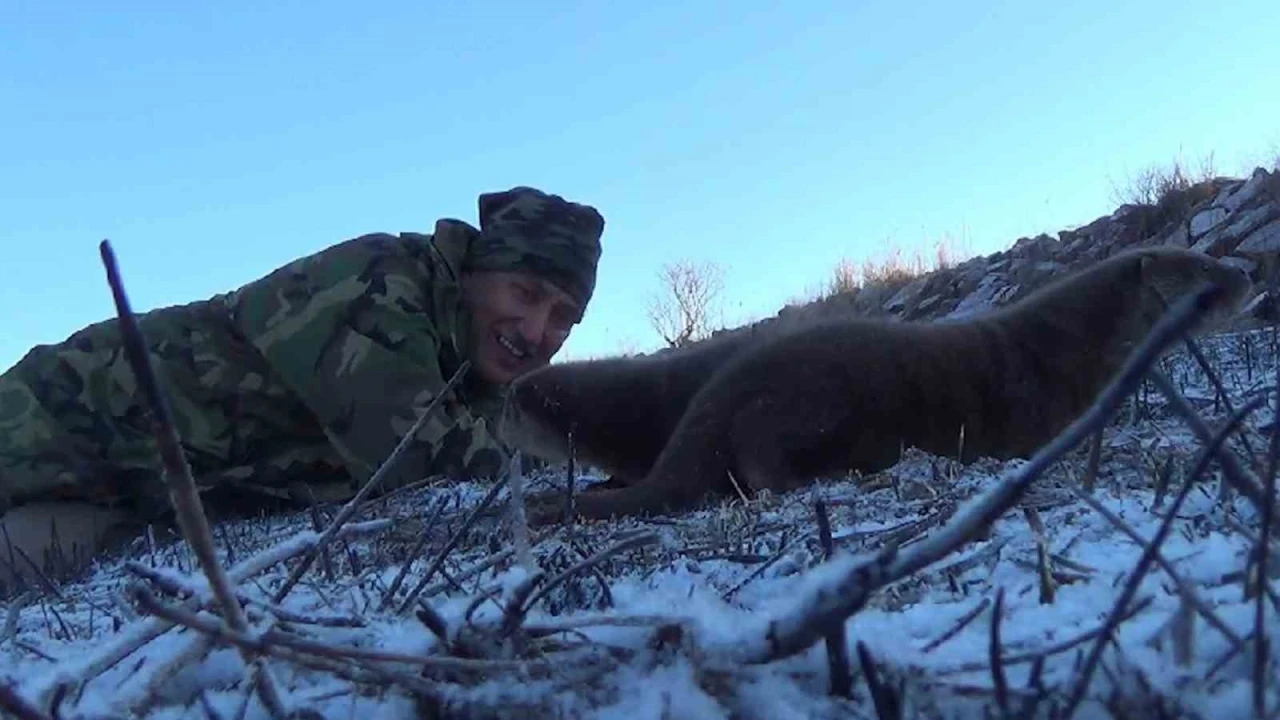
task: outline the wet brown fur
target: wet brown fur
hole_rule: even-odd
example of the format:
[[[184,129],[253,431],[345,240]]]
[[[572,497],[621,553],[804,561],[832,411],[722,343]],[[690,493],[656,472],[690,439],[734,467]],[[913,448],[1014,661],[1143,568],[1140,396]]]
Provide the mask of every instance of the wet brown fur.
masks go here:
[[[575,460],[599,469],[611,476],[611,484],[631,484],[646,476],[685,412],[692,397],[722,364],[750,342],[757,342],[761,332],[756,328],[745,328],[711,338],[686,347],[665,350],[645,356],[596,359],[550,365],[523,376],[512,384],[510,413],[503,423],[502,436],[524,451],[550,460],[563,461],[569,458],[568,438],[571,432]]]
[[[1198,330],[1212,327],[1239,308],[1251,286],[1244,272],[1189,250],[1148,248],[1120,254],[1059,280],[1011,306],[962,321],[908,323],[842,319],[778,335],[726,360],[711,379],[701,383],[649,473],[640,481],[618,489],[589,490],[577,496],[576,509],[585,518],[668,511],[692,505],[708,494],[730,491],[729,472],[745,488],[785,491],[832,473],[854,470],[870,472],[892,465],[906,446],[961,459],[1027,457],[1058,434],[1090,405],[1172,301],[1209,280],[1228,287],[1223,304]],[[531,498],[529,519],[536,524],[559,518],[562,497]],[[582,398],[599,404],[589,414],[593,419],[636,400],[639,393]],[[641,437],[650,437],[653,419],[640,411],[631,418],[642,428]],[[643,407],[661,399],[656,388],[643,386]]]

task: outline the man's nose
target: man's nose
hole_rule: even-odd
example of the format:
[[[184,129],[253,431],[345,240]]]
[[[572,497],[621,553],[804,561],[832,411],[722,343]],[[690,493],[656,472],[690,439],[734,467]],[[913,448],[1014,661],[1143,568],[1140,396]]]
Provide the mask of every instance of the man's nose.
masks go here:
[[[520,332],[524,339],[531,344],[537,344],[542,340],[549,322],[549,310],[542,308],[532,308],[527,311],[522,318],[519,326]]]

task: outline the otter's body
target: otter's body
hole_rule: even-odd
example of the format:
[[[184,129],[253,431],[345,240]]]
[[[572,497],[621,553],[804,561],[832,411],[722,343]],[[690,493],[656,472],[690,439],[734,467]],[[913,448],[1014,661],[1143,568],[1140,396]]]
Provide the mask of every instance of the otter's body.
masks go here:
[[[731,488],[729,472],[745,487],[786,491],[824,475],[853,470],[868,472],[891,466],[907,446],[961,459],[1026,457],[1053,438],[1084,412],[1174,300],[1210,282],[1226,287],[1223,302],[1200,329],[1216,324],[1239,308],[1252,285],[1244,272],[1196,252],[1162,247],[1125,252],[1061,279],[1011,306],[963,321],[906,323],[851,319],[823,322],[769,338],[731,357],[700,387],[647,476],[627,487],[584,492],[577,499],[577,512],[588,518],[676,509]],[[552,497],[529,513],[537,522],[559,514]]]

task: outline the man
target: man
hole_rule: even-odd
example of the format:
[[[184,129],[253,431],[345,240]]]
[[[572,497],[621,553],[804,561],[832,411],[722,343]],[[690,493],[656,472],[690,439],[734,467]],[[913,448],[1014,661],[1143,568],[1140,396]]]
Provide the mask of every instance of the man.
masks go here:
[[[261,507],[265,502],[350,499],[392,450],[466,358],[472,367],[434,413],[379,490],[384,491],[433,475],[493,477],[507,454],[495,433],[504,387],[518,375],[548,363],[580,320],[594,289],[604,219],[594,208],[526,187],[479,196],[479,230],[459,220],[439,219],[432,234],[373,234],[354,238],[288,265],[238,290],[195,303],[156,310],[138,317],[194,477],[208,505],[217,511]],[[0,378],[0,509],[7,540],[39,563],[51,547],[50,522],[55,520],[62,553],[73,543],[87,556],[110,539],[167,516],[170,509],[150,425],[114,318],[77,332],[60,344],[36,347]],[[8,564],[30,567],[0,536],[0,577]]]

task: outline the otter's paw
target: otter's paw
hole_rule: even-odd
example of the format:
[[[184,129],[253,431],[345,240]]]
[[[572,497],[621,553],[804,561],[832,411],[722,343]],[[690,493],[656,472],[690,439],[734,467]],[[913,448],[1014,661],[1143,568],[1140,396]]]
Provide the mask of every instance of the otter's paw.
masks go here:
[[[557,523],[562,523],[570,519],[570,515],[566,496],[560,492],[555,494],[531,496],[526,499],[524,512],[527,524],[531,527],[537,527]]]

